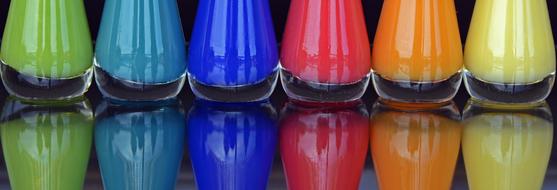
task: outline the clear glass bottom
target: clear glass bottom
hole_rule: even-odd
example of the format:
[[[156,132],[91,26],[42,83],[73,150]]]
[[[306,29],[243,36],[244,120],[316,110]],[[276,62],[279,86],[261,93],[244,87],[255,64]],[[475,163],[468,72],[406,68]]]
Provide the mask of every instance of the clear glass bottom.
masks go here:
[[[156,83],[152,84],[144,83],[140,83],[133,81],[125,80],[116,78],[110,75],[101,68],[96,66],[95,69],[95,77],[98,88],[103,95],[112,99],[127,101],[154,101],[163,100],[176,97],[181,90],[185,82],[185,75],[173,81],[165,83]]]
[[[0,65],[0,72],[3,84],[8,93],[14,96],[25,99],[36,100],[56,100],[69,99],[84,95],[90,86],[93,74],[92,69],[89,69],[81,75],[73,78],[49,78],[32,76],[25,74],[19,72],[3,62]]]
[[[332,84],[320,83],[305,81],[304,80],[294,76],[289,72],[285,70],[281,70],[281,80],[284,90],[289,97],[296,100],[310,102],[349,102],[357,100],[361,98],[365,92],[369,83],[370,76],[368,75],[364,77],[359,81],[345,84]]]
[[[462,80],[462,75],[460,71],[452,76],[445,80],[439,81],[425,82],[403,81],[395,81],[384,78],[376,73],[372,73],[374,86],[377,93],[381,98],[392,101],[412,103],[438,103],[450,101],[457,93]]]
[[[278,71],[274,71],[269,77],[258,83],[248,85],[232,86],[213,86],[204,84],[194,78],[190,74],[188,77],[190,86],[192,90],[196,97],[208,100],[220,102],[252,102],[264,100],[269,98],[273,92],[276,85],[277,80],[278,76]]]
[[[550,94],[555,80],[555,74],[553,73],[549,75],[540,81],[528,84],[509,84],[488,82],[477,78],[471,73],[469,71],[465,71],[465,84],[468,91],[472,98],[482,101],[485,101],[499,103],[522,104],[533,103],[544,101]]]

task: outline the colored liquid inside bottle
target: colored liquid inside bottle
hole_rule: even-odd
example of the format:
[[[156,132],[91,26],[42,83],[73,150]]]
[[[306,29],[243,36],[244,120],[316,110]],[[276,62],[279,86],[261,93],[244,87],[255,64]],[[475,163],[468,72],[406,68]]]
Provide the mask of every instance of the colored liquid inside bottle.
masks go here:
[[[1,68],[3,82],[9,94],[28,99],[57,99],[77,97],[85,93],[89,87],[92,75],[91,71],[93,56],[92,43],[83,2],[79,0],[19,0],[11,2],[3,38],[0,55],[2,63]]]
[[[96,43],[96,81],[103,94],[114,99],[127,100],[138,100],[142,101],[168,99],[176,96],[182,88],[184,83],[187,61],[184,35],[182,31],[180,17],[176,0],[107,0],[104,5],[104,9],[98,37]]]
[[[200,0],[190,45],[190,60],[188,68],[190,86],[197,97],[209,100],[224,102],[247,102],[263,100],[269,97],[273,91],[278,77],[278,49],[272,22],[270,9],[269,0]]]
[[[369,115],[362,104],[350,106],[336,106],[314,105],[310,106],[300,105],[290,102],[283,111],[280,127],[280,151],[287,182],[288,189],[314,189],[325,190],[348,189],[358,189],[361,176],[367,154],[369,141]]]
[[[369,79],[369,74],[371,66],[369,41],[361,1],[357,0],[292,0],[282,43],[281,59],[283,86],[289,97],[300,100],[318,102],[340,102],[357,100],[362,96],[367,87]]]
[[[371,150],[380,189],[403,189],[442,190],[451,189],[452,180],[460,149],[461,126],[458,121],[459,115],[458,110],[454,104],[441,107],[434,107],[426,109],[406,108],[396,108],[379,102],[374,105],[374,110],[371,120]]]
[[[466,44],[465,54],[466,82],[468,90],[473,97],[484,100],[509,103],[521,103],[538,102],[544,100],[551,91],[553,85],[556,61],[555,47],[546,0],[483,0],[476,2],[475,8]]]
[[[0,131],[3,152],[8,172],[11,189],[18,190],[69,190],[82,189],[85,177],[93,136],[93,115],[91,109],[86,100],[82,99],[72,103],[46,103],[28,104],[11,97],[6,100],[1,116]]]
[[[104,189],[134,190],[141,189],[175,189],[176,183],[184,149],[186,121],[184,112],[177,100],[170,99],[164,102],[143,102],[139,103],[121,102],[116,103],[105,100],[97,109],[95,128],[95,147],[103,182]]]
[[[551,152],[553,140],[553,124],[550,109],[546,105],[525,110],[493,108],[487,108],[472,104],[465,110],[465,115],[462,145],[464,160],[470,189],[484,190],[499,189],[517,190],[522,189],[542,189],[543,184]]]
[[[450,100],[456,93],[460,84],[461,78],[460,72],[463,64],[463,54],[455,7],[453,0],[425,0],[421,1],[411,0],[385,0],[375,38],[372,59],[373,78],[376,91],[383,98],[391,100],[406,102],[442,102]]]
[[[197,186],[201,190],[227,190],[232,189],[253,190],[266,189],[276,151],[278,140],[277,114],[269,102],[249,103],[236,103],[232,104],[212,102],[197,100],[188,116],[188,143]]]

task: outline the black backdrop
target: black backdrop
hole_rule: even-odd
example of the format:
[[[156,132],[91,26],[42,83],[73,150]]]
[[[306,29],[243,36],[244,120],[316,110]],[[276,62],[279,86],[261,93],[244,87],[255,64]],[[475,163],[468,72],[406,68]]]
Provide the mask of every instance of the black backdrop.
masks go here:
[[[277,38],[280,41],[287,17],[290,0],[270,0],[272,12]],[[370,40],[373,40],[377,23],[380,13],[382,4],[384,0],[362,0],[366,17],[368,32],[370,36]],[[184,31],[186,36],[189,41],[197,6],[198,0],[178,0]],[[463,43],[466,38],[467,31],[474,7],[475,0],[455,0]],[[95,40],[103,8],[104,0],[84,0],[87,11],[90,27],[93,38]],[[547,0],[551,16],[553,29],[555,38],[557,39],[557,0]],[[3,32],[5,20],[8,12],[10,0],[0,0],[0,32]],[[279,108],[286,98],[280,87],[277,89],[271,101]],[[191,92],[187,86],[183,91],[180,97],[186,105],[186,109],[190,105],[193,97]],[[461,88],[461,92],[456,96],[455,101],[459,106],[462,109],[468,97],[463,88]],[[95,104],[101,100],[101,97],[94,85],[88,94],[89,99]],[[376,99],[376,95],[370,87],[363,100],[369,105]],[[552,106],[557,108],[557,101],[553,101],[557,95],[557,89],[555,89],[553,94],[548,100]],[[0,97],[3,99],[6,95],[5,91],[1,90]]]
[[[277,36],[279,40],[282,35],[283,28],[285,24],[289,6],[291,0],[269,0],[271,5]],[[370,40],[372,40],[374,35],[382,4],[384,0],[362,0],[365,12]],[[188,40],[191,33],[191,29],[194,19],[198,0],[176,0],[178,1],[185,34]],[[465,39],[473,9],[475,0],[455,0],[460,26],[463,41]],[[94,39],[97,32],[100,19],[102,13],[103,5],[105,0],[84,0],[88,15],[89,22]],[[8,10],[10,0],[0,0],[0,32],[3,31],[5,21]],[[556,31],[557,23],[557,1],[553,0],[547,0],[551,14],[554,31]]]

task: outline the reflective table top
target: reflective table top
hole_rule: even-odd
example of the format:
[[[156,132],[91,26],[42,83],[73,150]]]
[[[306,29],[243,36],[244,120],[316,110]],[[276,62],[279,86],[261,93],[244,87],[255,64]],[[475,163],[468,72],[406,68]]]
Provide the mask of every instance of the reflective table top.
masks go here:
[[[410,105],[378,101],[371,87],[361,101],[345,104],[329,105],[301,103],[288,100],[279,87],[268,102],[227,104],[196,100],[187,86],[177,99],[160,102],[129,103],[104,100],[94,85],[86,97],[70,101],[54,102],[28,102],[9,97],[4,90],[0,91],[3,101],[0,129],[1,150],[0,160],[0,189],[142,189],[396,189],[557,189],[557,153],[552,149],[555,144],[552,112],[557,106],[556,95],[552,95],[546,103],[530,107],[503,107],[483,104],[469,100],[463,88],[452,103],[443,105]]]

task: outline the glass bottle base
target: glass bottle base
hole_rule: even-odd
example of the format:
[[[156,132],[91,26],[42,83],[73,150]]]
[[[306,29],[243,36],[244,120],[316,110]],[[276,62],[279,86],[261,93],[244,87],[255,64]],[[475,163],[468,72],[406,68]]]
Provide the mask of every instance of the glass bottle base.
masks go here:
[[[384,78],[376,73],[372,73],[374,86],[377,93],[381,98],[392,101],[412,103],[438,103],[450,101],[457,93],[462,80],[462,73],[459,72],[445,80],[440,81],[428,82],[399,81],[395,81]]]
[[[278,71],[274,71],[269,77],[262,81],[258,83],[249,85],[233,86],[214,86],[206,85],[193,78],[190,74],[188,77],[190,86],[192,90],[196,97],[201,98],[207,100],[219,102],[252,102],[264,100],[269,98],[273,92],[275,87],[278,76]]]
[[[163,100],[176,97],[183,87],[185,80],[185,75],[176,80],[166,83],[157,83],[151,84],[141,83],[120,79],[113,77],[101,68],[96,66],[95,69],[95,77],[97,85],[101,93],[106,97],[117,100],[130,101],[154,101]]]
[[[2,62],[0,65],[0,72],[3,84],[7,92],[10,94],[23,99],[36,100],[56,100],[69,99],[81,96],[85,94],[90,86],[93,74],[92,69],[88,69],[86,72],[79,76],[71,78],[48,78],[32,76],[21,73]]]
[[[359,81],[347,84],[330,84],[311,82],[305,81],[292,75],[291,73],[285,70],[281,70],[281,82],[286,93],[291,99],[308,102],[351,102],[360,99],[366,91],[370,79],[369,75],[366,76]]]
[[[472,98],[482,101],[500,103],[521,104],[534,103],[543,101],[550,95],[555,79],[555,73],[551,74],[542,80],[538,82],[527,84],[509,84],[488,82],[477,78],[469,72],[465,70],[465,84],[468,91]]]

